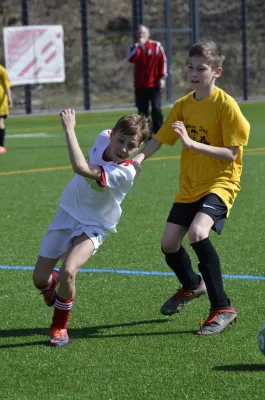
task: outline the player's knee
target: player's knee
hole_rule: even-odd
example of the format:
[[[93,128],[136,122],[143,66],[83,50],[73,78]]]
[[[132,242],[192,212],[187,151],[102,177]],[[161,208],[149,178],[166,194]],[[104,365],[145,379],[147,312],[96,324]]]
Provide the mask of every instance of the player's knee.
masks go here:
[[[60,268],[59,273],[59,280],[62,284],[62,282],[69,284],[75,280],[75,278],[77,271],[74,267],[68,264],[66,264]]]
[[[41,287],[47,285],[49,277],[50,276],[45,276],[42,274],[35,268],[32,275],[33,284],[37,287]]]
[[[161,243],[161,249],[164,254],[172,253],[177,252],[181,245],[182,244],[177,242],[179,241],[173,240],[175,241],[171,241],[166,238],[162,238]]]
[[[206,230],[201,227],[202,226],[196,225],[198,226],[191,226],[188,232],[188,234],[189,240],[191,244],[202,240],[208,236],[208,231],[204,231]]]
[[[166,254],[174,252],[174,248],[172,251],[172,247],[170,243],[165,242],[161,241],[161,248],[162,252],[166,255]]]

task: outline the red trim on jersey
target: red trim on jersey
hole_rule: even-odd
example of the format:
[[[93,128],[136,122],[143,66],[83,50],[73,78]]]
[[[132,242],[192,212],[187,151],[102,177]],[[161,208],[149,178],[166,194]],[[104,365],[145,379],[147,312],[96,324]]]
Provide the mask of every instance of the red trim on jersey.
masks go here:
[[[99,186],[102,187],[106,187],[107,185],[105,173],[104,168],[101,166],[99,166],[99,167],[101,171],[101,179],[100,181],[96,181]]]
[[[133,161],[128,159],[126,159],[120,162],[117,162],[117,164],[121,164],[126,166],[133,165]]]

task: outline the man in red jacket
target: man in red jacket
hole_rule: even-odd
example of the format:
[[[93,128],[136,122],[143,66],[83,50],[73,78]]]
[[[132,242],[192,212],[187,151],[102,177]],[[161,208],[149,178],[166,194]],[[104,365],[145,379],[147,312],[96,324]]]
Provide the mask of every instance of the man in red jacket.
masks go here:
[[[161,109],[161,91],[165,86],[165,80],[167,73],[167,62],[163,47],[159,41],[150,40],[150,31],[146,26],[140,25],[137,32],[138,41],[131,46],[127,56],[128,61],[135,64],[135,75],[134,79],[135,93],[135,99],[139,114],[144,114],[147,118],[149,115],[149,103],[151,101],[153,133],[155,134],[160,128],[163,122],[163,117]]]

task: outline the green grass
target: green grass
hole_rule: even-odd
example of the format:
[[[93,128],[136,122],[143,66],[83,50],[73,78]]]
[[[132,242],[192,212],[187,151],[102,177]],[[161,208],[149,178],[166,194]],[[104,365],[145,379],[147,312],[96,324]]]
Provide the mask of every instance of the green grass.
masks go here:
[[[264,281],[254,280],[224,279],[225,287],[239,313],[238,323],[219,336],[200,338],[195,336],[200,317],[208,317],[209,305],[206,296],[192,303],[176,317],[166,318],[159,313],[160,306],[176,289],[177,283],[172,276],[138,275],[123,275],[108,273],[79,273],[77,279],[77,294],[69,324],[71,344],[64,348],[54,349],[45,345],[53,311],[46,307],[31,281],[32,271],[12,270],[0,270],[1,323],[0,328],[0,350],[1,354],[0,375],[1,400],[51,400],[55,399],[74,400],[121,400],[232,399],[265,399],[264,377],[265,360],[257,348],[257,332],[265,320]],[[58,116],[9,118],[7,122],[8,134],[47,132],[51,135],[45,138],[6,138],[8,152],[0,157],[0,177],[1,265],[34,266],[43,235],[55,212],[63,187],[73,175],[72,169],[44,169],[69,166],[69,159]],[[86,268],[169,272],[160,250],[160,241],[167,215],[177,189],[179,160],[172,158],[146,161],[142,172],[123,204],[123,213],[116,235],[110,235]],[[241,106],[252,127],[249,145],[245,153],[242,187],[221,238],[213,233],[211,239],[220,253],[223,274],[264,276],[264,245],[265,151],[259,149],[265,148],[264,123],[264,103],[249,103]],[[77,114],[77,133],[83,152],[87,153],[97,134],[104,128],[111,128],[123,112]],[[180,149],[178,144],[174,149],[164,145],[155,157],[179,155]],[[194,255],[190,253],[196,266]]]

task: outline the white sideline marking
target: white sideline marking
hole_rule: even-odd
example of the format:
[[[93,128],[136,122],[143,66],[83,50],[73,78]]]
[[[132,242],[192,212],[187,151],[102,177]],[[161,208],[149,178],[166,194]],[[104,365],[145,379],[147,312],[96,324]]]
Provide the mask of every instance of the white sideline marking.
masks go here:
[[[57,136],[59,135],[48,134],[50,133],[46,133],[42,132],[44,133],[34,133],[16,134],[9,134],[5,137],[7,137],[7,139],[18,138],[30,138],[34,137],[44,138]]]

